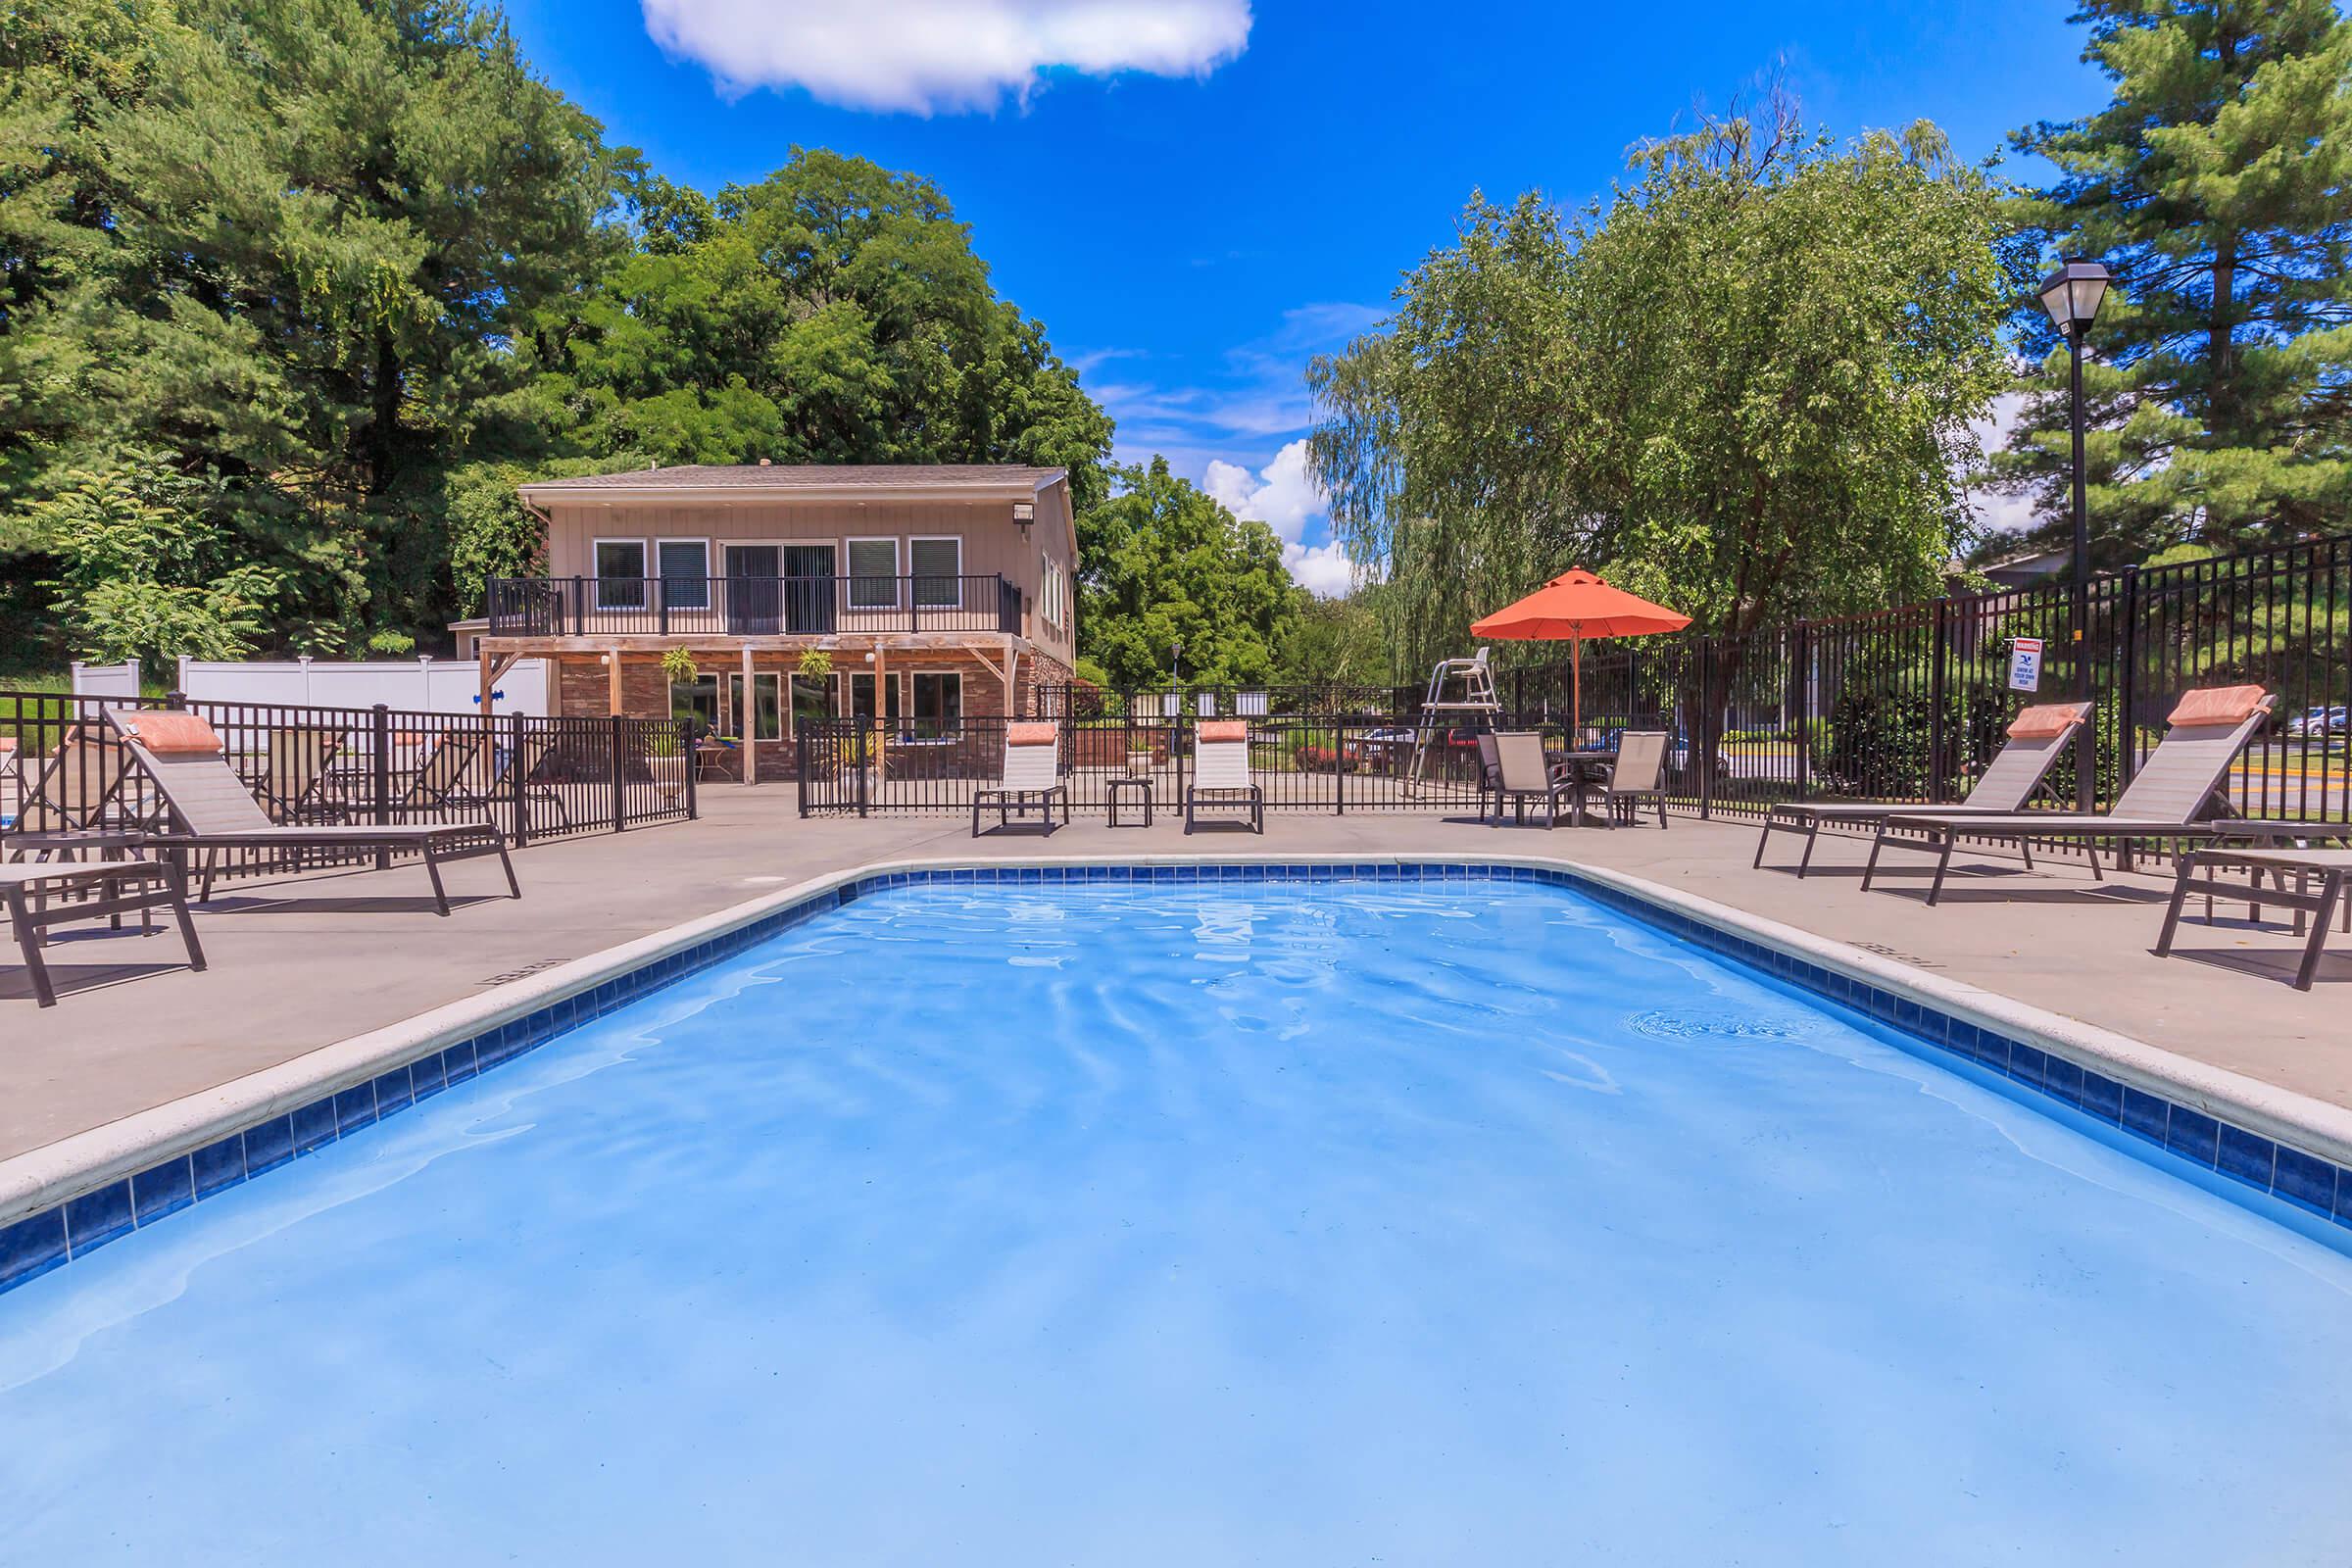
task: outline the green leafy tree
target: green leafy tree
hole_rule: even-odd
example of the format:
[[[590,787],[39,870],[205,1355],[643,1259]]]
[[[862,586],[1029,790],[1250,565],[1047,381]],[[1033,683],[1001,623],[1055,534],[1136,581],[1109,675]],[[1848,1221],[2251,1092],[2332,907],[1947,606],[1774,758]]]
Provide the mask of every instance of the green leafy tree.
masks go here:
[[[996,297],[965,226],[931,182],[826,151],[796,149],[785,166],[756,184],[727,186],[712,200],[653,176],[635,186],[640,243],[611,269],[596,296],[551,313],[545,331],[550,396],[571,412],[582,449],[663,463],[825,462],[861,463],[1001,462],[1068,466],[1081,510],[1102,500],[1111,423],[1048,346],[1042,325]]]
[[[2014,213],[2048,254],[2099,257],[2118,279],[2089,338],[2084,386],[2093,427],[2085,444],[2094,556],[2104,565],[2132,564],[2191,533],[2232,547],[2339,526],[2352,514],[2352,22],[2329,0],[2090,0],[2074,18],[2091,29],[2084,55],[2114,82],[2110,103],[2077,122],[2034,124],[2012,139],[2062,172],[2052,187],[2017,202]],[[2044,313],[2031,304],[2017,314],[2021,337],[2037,364],[2023,423],[1994,470],[2007,485],[2034,498],[2049,542],[2071,533],[2067,352]]]
[[[1632,182],[1579,217],[1528,195],[1507,208],[1474,198],[1453,245],[1434,253],[1404,280],[1389,326],[1309,369],[1323,415],[1309,453],[1350,555],[1388,569],[1384,606],[1400,654],[1412,667],[1462,649],[1470,620],[1573,564],[1587,564],[1737,639],[1785,618],[1873,607],[1931,592],[1971,518],[1954,470],[1975,449],[1967,427],[2009,379],[1999,329],[2026,272],[2022,247],[2003,246],[1997,194],[1984,171],[1955,162],[1932,125],[1838,145],[1801,131],[1791,106],[1776,97],[1760,122],[1735,118],[1637,149]]]
[[[320,651],[390,644],[449,617],[449,470],[467,462],[542,448],[547,408],[531,396],[531,356],[514,352],[517,332],[551,301],[575,296],[626,238],[612,220],[615,181],[628,160],[604,147],[597,123],[531,75],[497,15],[469,3],[372,4],[368,0],[162,0],[138,7],[69,3],[53,22],[7,22],[14,51],[45,25],[37,110],[68,129],[42,175],[22,135],[0,151],[0,177],[35,199],[8,198],[16,268],[49,373],[20,384],[25,405],[5,417],[19,438],[18,497],[50,494],[68,469],[122,445],[166,451],[181,473],[216,473],[250,560],[270,569],[272,640]]]
[[[1345,597],[1302,596],[1278,651],[1278,678],[1289,683],[1352,686],[1393,684],[1398,676],[1377,602],[1384,589],[1372,584]]]
[[[1280,538],[1262,523],[1239,521],[1211,496],[1170,472],[1164,458],[1115,470],[1117,494],[1079,517],[1079,627],[1083,667],[1111,687],[1134,690],[1166,681],[1178,644],[1184,680],[1234,686],[1269,682],[1277,669],[1277,652],[1291,632],[1301,595],[1288,576]]]
[[[181,654],[203,659],[235,659],[251,653],[268,635],[266,609],[280,588],[273,571],[245,559],[241,540],[220,521],[218,482],[179,474],[159,453],[130,453],[106,467],[69,471],[57,493],[32,511],[31,524],[61,566],[53,587],[80,657],[106,662],[135,657],[155,667],[167,667]]]

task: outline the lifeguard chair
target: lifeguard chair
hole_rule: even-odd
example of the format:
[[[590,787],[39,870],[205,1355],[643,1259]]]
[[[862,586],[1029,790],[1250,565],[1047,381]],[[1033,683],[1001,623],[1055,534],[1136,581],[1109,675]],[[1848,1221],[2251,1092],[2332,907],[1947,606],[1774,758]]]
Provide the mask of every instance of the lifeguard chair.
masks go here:
[[[1501,712],[1489,662],[1489,649],[1481,646],[1472,658],[1442,661],[1433,668],[1422,708],[1416,719],[1414,744],[1406,775],[1415,792],[1426,782],[1435,759],[1442,756],[1453,728],[1464,726],[1493,730]]]

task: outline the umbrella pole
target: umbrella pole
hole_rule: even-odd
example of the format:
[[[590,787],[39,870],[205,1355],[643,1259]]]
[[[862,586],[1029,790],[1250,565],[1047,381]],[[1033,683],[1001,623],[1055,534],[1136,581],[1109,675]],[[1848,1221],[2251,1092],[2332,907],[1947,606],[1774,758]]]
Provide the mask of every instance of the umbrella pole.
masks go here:
[[[1581,748],[1581,635],[1574,635],[1571,640],[1572,654],[1572,725],[1567,748],[1572,751]]]

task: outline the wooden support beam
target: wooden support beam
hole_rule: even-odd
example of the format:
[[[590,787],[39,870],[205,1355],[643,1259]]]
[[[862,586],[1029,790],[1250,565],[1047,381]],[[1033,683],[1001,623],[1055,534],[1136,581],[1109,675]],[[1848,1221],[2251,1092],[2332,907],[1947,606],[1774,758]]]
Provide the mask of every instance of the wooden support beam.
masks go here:
[[[612,647],[607,654],[609,700],[609,712],[611,716],[619,716],[623,710],[622,680],[622,656],[618,647]]]
[[[737,725],[743,744],[743,783],[747,786],[757,783],[757,750],[756,727],[757,702],[754,678],[754,650],[747,641],[741,652],[742,697],[743,711],[737,714]],[[785,712],[788,717],[790,710],[787,704]]]

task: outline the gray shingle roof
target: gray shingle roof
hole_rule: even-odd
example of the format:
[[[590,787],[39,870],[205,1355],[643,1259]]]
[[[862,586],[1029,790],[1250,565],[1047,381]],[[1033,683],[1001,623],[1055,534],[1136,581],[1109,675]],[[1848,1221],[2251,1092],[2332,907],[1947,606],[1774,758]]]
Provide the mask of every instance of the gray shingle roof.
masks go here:
[[[537,482],[525,487],[535,493],[588,493],[611,490],[632,491],[736,489],[768,491],[834,490],[857,487],[897,490],[1036,489],[1066,476],[1066,469],[1010,465],[771,465],[697,466],[629,470]]]

